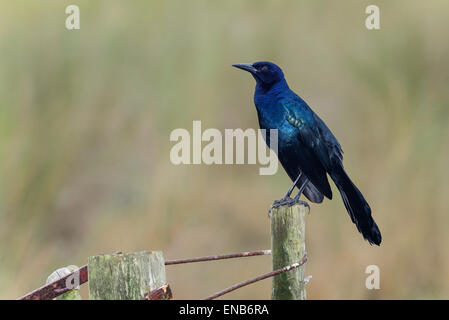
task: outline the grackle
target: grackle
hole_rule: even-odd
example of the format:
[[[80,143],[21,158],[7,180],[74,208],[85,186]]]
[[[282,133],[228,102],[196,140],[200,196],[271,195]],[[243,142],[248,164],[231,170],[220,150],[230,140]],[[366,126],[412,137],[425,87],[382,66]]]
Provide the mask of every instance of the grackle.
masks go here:
[[[278,129],[278,158],[293,184],[283,198],[274,202],[271,208],[298,203],[309,205],[305,202],[298,199],[302,193],[313,203],[321,203],[326,195],[327,199],[332,199],[332,192],[328,181],[327,174],[332,178],[340,193],[343,201],[352,221],[363,236],[371,244],[381,245],[381,233],[371,215],[370,207],[360,191],[352,182],[342,166],[343,151],[336,138],[320,117],[296,94],[289,88],[282,71],[278,66],[270,62],[258,62],[251,64],[233,64],[234,67],[247,71],[255,78],[256,82],[254,101],[257,111],[260,128],[267,130],[266,142],[270,147],[269,129]],[[290,196],[295,186],[300,191],[292,200]]]

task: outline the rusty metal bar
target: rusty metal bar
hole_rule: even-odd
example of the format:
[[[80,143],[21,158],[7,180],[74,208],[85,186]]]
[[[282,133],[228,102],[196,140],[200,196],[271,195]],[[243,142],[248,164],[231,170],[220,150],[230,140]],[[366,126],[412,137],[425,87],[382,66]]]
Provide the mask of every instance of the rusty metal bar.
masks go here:
[[[170,287],[167,283],[159,288],[148,293],[144,296],[142,300],[169,300],[173,298],[173,295]]]
[[[80,285],[88,281],[88,274],[87,265],[85,265],[80,268],[72,273],[67,275],[60,279],[47,285],[45,285],[17,299],[18,300],[49,300],[53,299],[62,294],[73,289],[71,286],[71,281],[67,283],[68,280],[74,279],[74,277],[78,277],[77,282]]]

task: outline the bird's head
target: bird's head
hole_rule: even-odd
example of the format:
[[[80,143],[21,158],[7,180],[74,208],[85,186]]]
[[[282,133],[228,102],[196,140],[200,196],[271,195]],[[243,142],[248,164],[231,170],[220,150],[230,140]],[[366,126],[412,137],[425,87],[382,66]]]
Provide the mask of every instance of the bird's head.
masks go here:
[[[239,64],[233,64],[234,67],[250,72],[255,79],[257,83],[266,86],[270,86],[280,81],[284,81],[284,75],[280,67],[273,63],[269,62],[256,62],[252,64],[247,63]]]

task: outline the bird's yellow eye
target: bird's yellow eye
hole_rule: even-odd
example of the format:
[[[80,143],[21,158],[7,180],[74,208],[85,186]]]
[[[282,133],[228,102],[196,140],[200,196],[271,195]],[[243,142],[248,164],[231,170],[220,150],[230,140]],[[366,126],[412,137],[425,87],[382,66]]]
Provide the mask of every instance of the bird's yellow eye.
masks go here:
[[[264,72],[268,71],[268,67],[267,66],[263,66],[261,69],[262,72]]]

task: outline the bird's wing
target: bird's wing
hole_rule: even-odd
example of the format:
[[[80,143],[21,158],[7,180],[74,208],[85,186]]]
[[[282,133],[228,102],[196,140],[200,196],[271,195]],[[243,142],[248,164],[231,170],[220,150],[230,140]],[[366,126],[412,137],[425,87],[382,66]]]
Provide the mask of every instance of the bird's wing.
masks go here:
[[[314,119],[323,140],[327,147],[331,160],[336,160],[343,161],[343,152],[342,148],[340,144],[336,138],[324,122],[317,114],[313,113]]]
[[[281,103],[286,111],[286,119],[290,124],[298,129],[298,137],[303,143],[305,145],[314,151],[321,162],[327,168],[334,163],[341,163],[343,159],[343,151],[337,139],[319,116],[313,112],[310,108],[302,99],[294,97],[296,98],[285,100]]]
[[[281,104],[286,112],[286,119],[289,124],[296,128],[298,138],[302,143],[305,146],[318,158],[326,169],[329,157],[327,147],[323,139],[312,110],[307,105],[304,101],[296,99],[288,99],[282,101]]]

